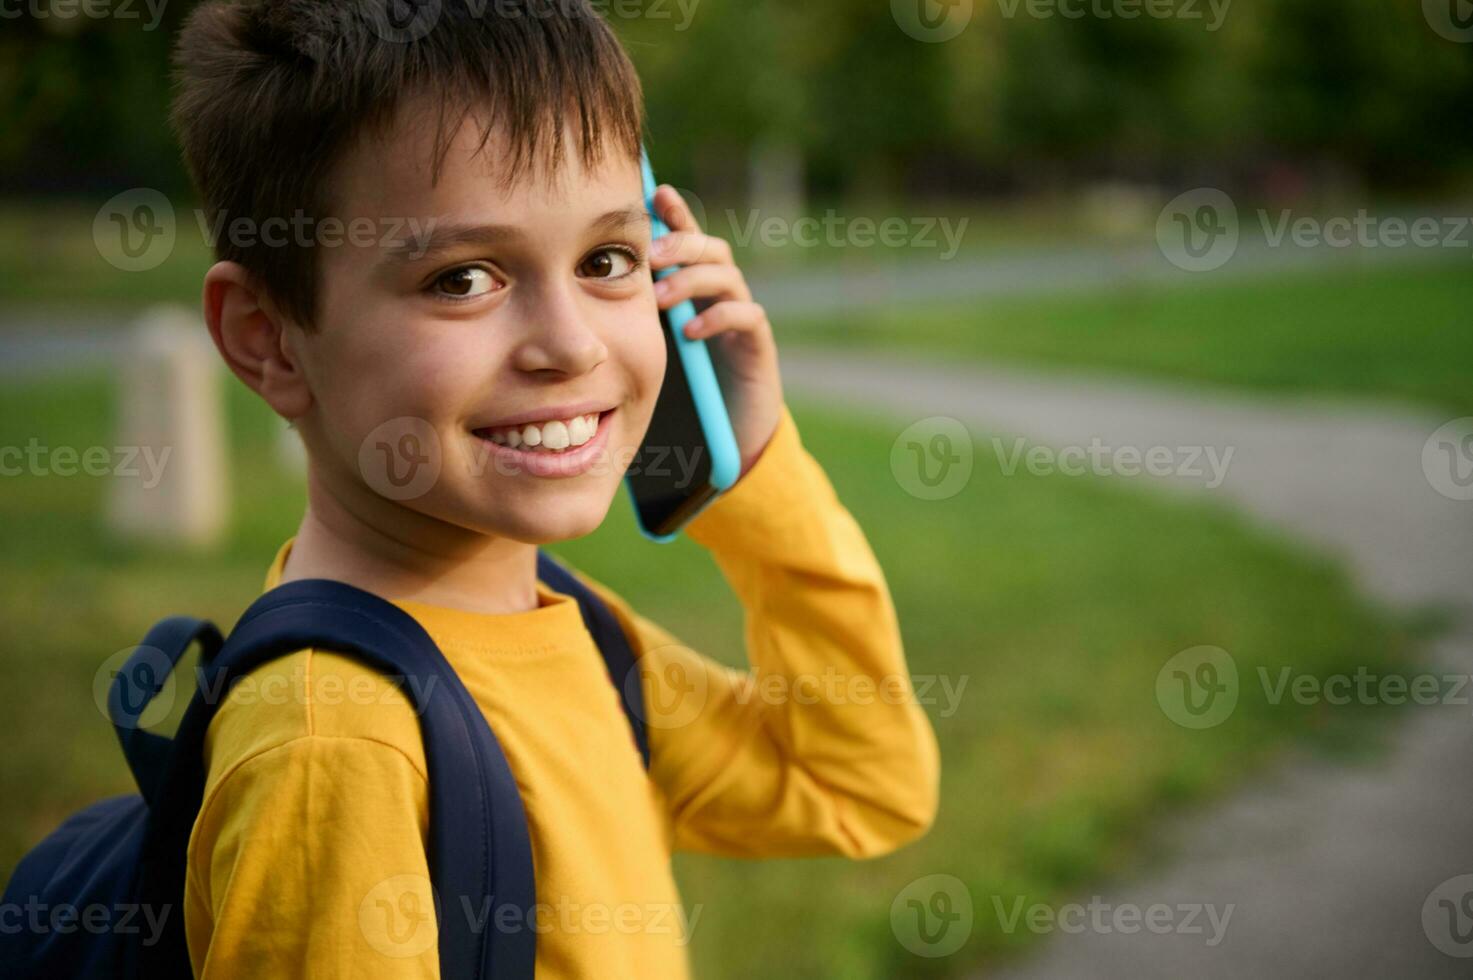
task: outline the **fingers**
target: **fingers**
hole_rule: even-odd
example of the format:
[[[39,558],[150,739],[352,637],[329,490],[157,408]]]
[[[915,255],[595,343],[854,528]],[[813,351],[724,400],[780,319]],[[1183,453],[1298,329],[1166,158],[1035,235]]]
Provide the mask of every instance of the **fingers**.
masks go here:
[[[771,327],[765,310],[761,304],[753,301],[738,301],[734,300],[719,303],[707,309],[688,323],[684,331],[686,336],[692,338],[703,338],[729,332],[749,333],[755,336],[771,336]]]
[[[650,266],[655,271],[677,264],[681,269],[656,281],[655,287],[658,306],[664,310],[688,299],[707,305],[685,327],[685,335],[690,338],[709,337],[724,333],[747,333],[759,339],[771,339],[771,328],[764,308],[754,301],[744,276],[736,265],[732,248],[727,241],[702,232],[691,209],[680,194],[670,185],[661,185],[656,191],[654,203],[657,211],[671,231],[652,243]]]
[[[686,265],[705,262],[732,263],[735,258],[729,244],[721,239],[704,235],[690,206],[672,185],[661,185],[656,189],[655,202],[656,210],[671,231],[653,242],[652,268],[658,269],[671,264]]]
[[[656,270],[673,264],[690,265],[706,263],[734,264],[734,255],[729,243],[722,239],[706,235],[698,231],[673,231],[652,243],[651,266]]]
[[[739,268],[735,265],[703,263],[686,265],[678,271],[657,281],[654,287],[659,308],[668,309],[685,300],[691,299],[751,301],[752,294]]]
[[[656,210],[671,231],[701,231],[692,210],[684,199],[672,185],[662,184],[657,187],[654,199]]]

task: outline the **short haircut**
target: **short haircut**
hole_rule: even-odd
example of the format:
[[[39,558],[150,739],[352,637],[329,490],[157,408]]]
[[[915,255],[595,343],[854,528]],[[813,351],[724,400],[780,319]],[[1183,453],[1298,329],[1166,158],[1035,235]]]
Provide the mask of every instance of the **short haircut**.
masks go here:
[[[432,179],[438,181],[450,143],[467,118],[479,119],[481,152],[496,128],[506,135],[510,159],[497,162],[508,188],[531,166],[555,177],[564,159],[564,126],[571,122],[585,168],[598,166],[608,148],[638,160],[646,121],[638,73],[608,23],[584,0],[425,0],[405,6],[405,0],[209,0],[191,12],[174,49],[175,94],[170,119],[207,217],[222,228],[244,216],[259,232],[243,246],[226,233],[215,238],[216,258],[239,262],[288,316],[310,329],[317,314],[317,250],[287,235],[261,242],[263,222],[304,214],[317,222],[333,213],[332,174],[347,150],[363,135],[380,135],[406,100],[423,98],[436,121]],[[392,20],[388,14],[408,9],[412,20]]]

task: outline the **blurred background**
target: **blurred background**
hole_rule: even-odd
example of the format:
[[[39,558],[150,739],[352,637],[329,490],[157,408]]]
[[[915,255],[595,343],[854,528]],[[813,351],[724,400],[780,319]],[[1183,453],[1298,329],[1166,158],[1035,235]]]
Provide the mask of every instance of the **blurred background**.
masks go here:
[[[785,384],[803,439],[869,536],[892,586],[912,671],[943,746],[943,809],[928,837],[877,861],[676,859],[698,977],[1014,977],[1467,976],[1473,951],[1473,684],[1473,4],[1460,0],[632,0],[597,6],[625,41],[645,83],[655,173],[687,194],[708,232],[730,240],[779,337]],[[132,786],[97,698],[108,664],[162,615],[189,611],[229,625],[258,592],[267,565],[302,513],[302,466],[283,425],[216,368],[197,317],[200,281],[212,258],[166,121],[168,50],[190,1],[6,4],[0,41],[0,512],[7,540],[0,566],[0,876],[71,810]],[[596,536],[553,548],[701,651],[742,664],[741,612],[706,553],[689,541],[646,543],[621,500]]]

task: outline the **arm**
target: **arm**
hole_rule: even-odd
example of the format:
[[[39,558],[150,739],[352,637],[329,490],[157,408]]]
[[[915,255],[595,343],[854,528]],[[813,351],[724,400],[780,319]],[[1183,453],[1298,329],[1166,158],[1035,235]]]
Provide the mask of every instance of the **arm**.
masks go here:
[[[886,853],[923,834],[935,819],[940,759],[931,723],[914,699],[895,613],[882,572],[859,526],[838,500],[822,468],[802,446],[794,421],[784,404],[780,423],[750,472],[686,526],[690,537],[709,550],[744,607],[750,671],[733,670],[694,652],[604,588],[599,591],[621,617],[640,658],[653,755],[652,774],[669,802],[677,847],[737,856],[840,854],[861,859]]]
[[[281,724],[266,705],[225,703],[218,716],[211,785],[191,836],[185,906],[187,936],[194,973],[203,980],[243,978],[374,978],[378,980],[431,980],[439,976],[435,921],[425,848],[428,830],[428,787],[421,765],[390,743],[356,735],[300,733],[263,747],[259,732]],[[404,721],[417,725],[409,703],[400,695]]]

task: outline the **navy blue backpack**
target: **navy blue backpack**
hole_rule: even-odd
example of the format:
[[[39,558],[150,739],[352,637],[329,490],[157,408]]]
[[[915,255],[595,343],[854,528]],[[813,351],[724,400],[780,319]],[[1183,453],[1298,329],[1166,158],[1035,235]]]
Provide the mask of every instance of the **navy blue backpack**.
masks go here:
[[[202,802],[206,776],[202,750],[207,727],[229,686],[261,664],[310,646],[353,655],[398,681],[420,717],[431,792],[428,865],[436,898],[440,972],[445,979],[522,980],[534,975],[536,896],[531,847],[520,795],[500,745],[480,710],[433,641],[409,614],[379,597],[337,581],[304,579],[275,588],[252,603],[226,641],[212,623],[182,616],[161,621],[151,630],[112,683],[108,710],[140,793],[108,798],[75,813],[20,861],[4,893],[5,909],[40,909],[22,917],[21,928],[0,930],[0,976],[17,980],[64,980],[87,977],[147,980],[185,980],[192,977],[183,924],[187,842]],[[641,690],[627,638],[608,607],[550,555],[538,550],[538,577],[558,592],[573,596],[607,664],[646,767],[650,764]],[[190,645],[200,644],[199,686],[173,738],[143,730],[138,720]],[[161,931],[149,925],[142,909],[164,919]],[[142,698],[129,697],[129,685],[142,681]],[[99,907],[108,913],[92,920],[87,910]]]

